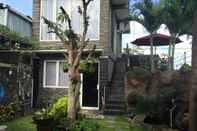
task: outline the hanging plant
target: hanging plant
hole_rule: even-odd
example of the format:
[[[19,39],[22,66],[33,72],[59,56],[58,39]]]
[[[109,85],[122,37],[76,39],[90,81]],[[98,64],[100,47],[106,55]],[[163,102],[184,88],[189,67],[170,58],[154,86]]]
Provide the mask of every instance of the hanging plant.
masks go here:
[[[96,66],[97,60],[95,59],[91,59],[87,60],[82,60],[80,61],[79,70],[81,73],[91,73],[92,74],[96,72],[97,70]],[[70,66],[67,61],[66,63],[65,61],[63,68],[64,72],[68,72],[69,66]]]
[[[63,67],[63,71],[66,72],[68,72],[69,66],[68,62],[65,62]]]
[[[96,72],[96,69],[95,64],[98,62],[94,59],[90,59],[88,60],[82,60],[80,63],[79,68],[80,72],[85,73],[91,73],[92,74]]]

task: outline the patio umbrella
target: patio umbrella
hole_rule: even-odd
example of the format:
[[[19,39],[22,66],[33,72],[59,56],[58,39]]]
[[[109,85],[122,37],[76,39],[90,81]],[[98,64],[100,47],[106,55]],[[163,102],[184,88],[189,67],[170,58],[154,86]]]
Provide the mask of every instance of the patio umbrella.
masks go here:
[[[139,38],[132,42],[130,43],[140,46],[151,46],[151,36],[153,39],[153,46],[155,46],[155,55],[156,53],[156,47],[159,46],[163,46],[170,45],[171,39],[174,37],[166,35],[157,33],[154,34],[151,35],[153,36],[149,35],[144,37]],[[176,38],[176,42],[175,42],[176,44],[182,42],[179,38]],[[151,48],[150,49],[152,52]]]
[[[170,40],[172,39],[172,36],[170,36],[162,34],[157,33],[152,35],[153,39],[153,46],[165,46],[170,44]],[[150,35],[143,37],[139,38],[132,42],[130,43],[140,46],[150,46],[151,35]],[[183,42],[178,38],[176,38],[176,43],[178,43]]]

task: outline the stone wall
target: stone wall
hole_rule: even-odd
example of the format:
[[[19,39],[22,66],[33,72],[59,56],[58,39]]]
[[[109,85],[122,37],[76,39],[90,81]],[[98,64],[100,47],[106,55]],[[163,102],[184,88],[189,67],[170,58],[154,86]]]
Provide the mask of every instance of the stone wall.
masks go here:
[[[33,81],[32,74],[31,55],[32,54],[21,54],[18,52],[12,53],[14,52],[6,52],[0,53],[0,63],[6,63],[4,64],[10,65],[10,67],[8,66],[7,67],[3,66],[0,67],[0,84],[3,91],[4,96],[1,98],[0,99],[1,104],[6,104],[13,103],[17,104],[21,103],[21,107],[22,105],[25,109],[25,111],[28,111],[30,109],[32,100],[32,79]]]

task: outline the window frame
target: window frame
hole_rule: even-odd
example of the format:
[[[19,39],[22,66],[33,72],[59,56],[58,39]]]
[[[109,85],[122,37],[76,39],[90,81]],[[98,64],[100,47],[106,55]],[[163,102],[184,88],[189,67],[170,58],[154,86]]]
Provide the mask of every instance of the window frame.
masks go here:
[[[60,71],[59,73],[60,69],[59,66],[60,68],[60,63],[65,61],[63,60],[44,60],[43,69],[43,87],[46,88],[70,88],[67,86],[60,86],[59,83],[59,75]],[[47,78],[46,74],[47,76],[46,72],[46,68],[47,62],[54,62],[56,65],[56,70],[55,68],[56,72],[56,77],[55,86],[53,85],[47,85],[46,82],[46,76]]]
[[[43,9],[42,8],[43,0],[40,0],[40,20],[39,25],[40,23],[39,28],[39,40],[42,42],[61,42],[61,40],[56,39],[56,35],[54,34],[52,34],[52,40],[42,39],[41,40],[42,36],[41,32],[43,24],[42,19],[42,13]],[[91,38],[90,41],[99,41],[100,39],[100,19],[101,7],[101,3],[100,1],[102,0],[98,0],[99,2],[98,1],[99,5],[98,3],[99,8],[98,17],[97,15],[98,19],[98,26],[97,28],[98,34],[97,33],[98,37],[94,39]],[[56,0],[52,0],[54,5],[53,8],[53,12],[55,12],[53,18],[55,21],[56,22],[57,18],[56,20],[57,16],[57,11],[56,13],[57,9],[57,4]],[[71,9],[72,7],[72,3],[71,4]],[[69,14],[71,13],[70,11]],[[72,0],[70,1],[72,2]]]

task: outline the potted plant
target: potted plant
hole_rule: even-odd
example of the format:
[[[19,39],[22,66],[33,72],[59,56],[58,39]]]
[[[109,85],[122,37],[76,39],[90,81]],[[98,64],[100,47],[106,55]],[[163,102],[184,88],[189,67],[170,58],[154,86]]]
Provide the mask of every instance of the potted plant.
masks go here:
[[[41,109],[40,111],[35,112],[34,117],[33,115],[33,120],[34,122],[37,126],[37,130],[40,131],[51,131],[52,127],[51,129],[52,126],[53,118],[51,114],[50,114],[48,109],[43,109],[45,108]]]

